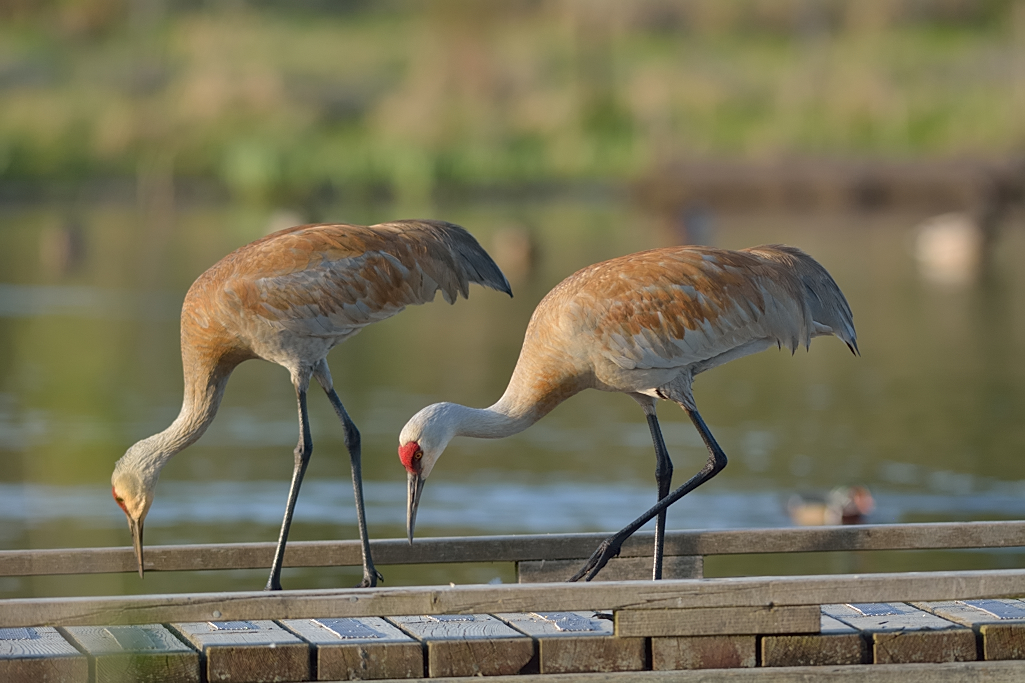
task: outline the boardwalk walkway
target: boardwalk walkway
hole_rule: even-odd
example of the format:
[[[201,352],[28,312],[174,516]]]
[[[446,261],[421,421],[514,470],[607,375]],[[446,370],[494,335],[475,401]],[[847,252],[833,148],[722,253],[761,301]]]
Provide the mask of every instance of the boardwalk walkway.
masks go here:
[[[378,564],[483,561],[516,561],[521,582],[517,584],[26,599],[0,601],[0,681],[281,681],[434,678],[515,675],[518,682],[710,680],[768,681],[815,680],[901,681],[1025,680],[1025,586],[1025,569],[701,579],[703,557],[718,554],[1025,546],[1025,522],[990,522],[711,532],[673,532],[666,541],[677,577],[659,582],[635,580],[649,562],[650,536],[633,540],[610,568],[611,581],[576,584],[554,582],[592,550],[599,535],[584,535],[427,539],[412,546],[387,540],[374,544]],[[0,552],[0,576],[133,571],[130,548],[8,552]],[[273,544],[155,547],[146,554],[153,571],[266,566]],[[290,566],[358,565],[358,543],[295,543],[285,561]]]

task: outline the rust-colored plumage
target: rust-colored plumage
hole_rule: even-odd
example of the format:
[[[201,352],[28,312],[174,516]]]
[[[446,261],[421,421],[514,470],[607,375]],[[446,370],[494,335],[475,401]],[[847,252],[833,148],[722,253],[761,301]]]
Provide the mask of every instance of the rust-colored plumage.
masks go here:
[[[299,402],[300,436],[295,452],[295,468],[281,531],[267,589],[279,589],[281,565],[293,510],[312,449],[305,396],[312,377],[322,385],[345,428],[345,442],[350,455],[364,563],[364,586],[375,586],[378,577],[369,552],[362,494],[359,433],[333,388],[326,357],[330,349],[371,323],[390,317],[409,305],[430,302],[439,290],[449,303],[468,293],[471,282],[512,294],[504,275],[473,237],[461,227],[440,221],[396,221],[370,227],[341,224],[305,225],[279,231],[235,250],[198,277],[185,297],[180,321],[185,392],[181,413],[167,430],[134,444],[116,464],[112,479],[113,495],[127,515],[142,575],[142,529],[161,467],[174,455],[198,439],[214,417],[232,369],[247,359],[260,358],[288,368]]]
[[[586,267],[562,281],[538,305],[528,325],[519,358],[504,395],[490,408],[478,410],[450,403],[430,405],[411,418],[400,434],[400,457],[408,471],[409,487],[407,530],[411,542],[422,485],[449,441],[457,435],[494,438],[510,435],[528,427],[568,397],[587,388],[627,393],[640,404],[648,419],[656,453],[657,505],[604,543],[576,577],[593,577],[636,529],[657,516],[653,577],[660,578],[666,507],[723,469],[727,460],[698,413],[691,390],[695,375],[729,361],[776,345],[794,350],[819,335],[836,335],[857,354],[856,336],[849,306],[836,283],[822,266],[798,249],[778,244],[734,251],[694,246],[664,248],[636,253]],[[688,413],[711,453],[704,469],[670,494],[672,467],[654,410],[658,398],[675,401]]]

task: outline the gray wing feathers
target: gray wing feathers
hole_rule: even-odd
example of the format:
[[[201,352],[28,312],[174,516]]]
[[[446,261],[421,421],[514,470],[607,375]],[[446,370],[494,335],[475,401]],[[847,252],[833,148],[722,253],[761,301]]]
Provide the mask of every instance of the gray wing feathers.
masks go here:
[[[477,283],[512,295],[508,282],[496,264],[471,235],[459,226],[439,221],[399,221],[369,228],[383,237],[379,247],[349,257],[323,261],[317,266],[286,274],[262,279],[257,283],[267,317],[291,332],[314,336],[339,336],[392,316],[407,306],[431,302],[440,289],[446,301],[453,304],[460,294],[467,298],[470,283]],[[275,309],[271,302],[287,302],[287,310]]]
[[[605,334],[605,356],[625,369],[671,367],[684,363],[700,363],[711,368],[717,359],[733,357],[739,349],[760,350],[759,343],[785,346],[792,351],[803,345],[807,347],[815,336],[834,334],[857,352],[856,336],[850,307],[838,286],[826,270],[813,259],[796,248],[772,245],[745,250],[771,263],[772,271],[746,274],[747,282],[756,289],[745,292],[738,288],[729,296],[716,299],[703,296],[699,289],[688,283],[672,283],[668,287],[678,292],[678,301],[688,299],[698,305],[691,308],[704,311],[704,315],[690,320],[682,336],[671,332],[666,323],[666,315],[673,316],[673,310],[658,311],[658,323],[629,335],[623,326],[610,325]],[[735,276],[736,272],[725,266],[723,273]]]
[[[809,312],[813,325],[811,336],[834,334],[849,346],[853,352],[857,353],[857,343],[852,311],[844,295],[835,281],[825,268],[814,259],[797,248],[781,245],[772,245],[772,249],[777,250],[790,257],[793,270],[802,285],[804,302]]]
[[[512,295],[511,287],[503,273],[473,236],[460,226],[441,221],[402,221],[386,225],[409,227],[411,233],[417,233],[418,240],[426,249],[428,258],[421,260],[421,267],[440,285],[446,301],[453,303],[459,294],[468,298],[470,282]]]

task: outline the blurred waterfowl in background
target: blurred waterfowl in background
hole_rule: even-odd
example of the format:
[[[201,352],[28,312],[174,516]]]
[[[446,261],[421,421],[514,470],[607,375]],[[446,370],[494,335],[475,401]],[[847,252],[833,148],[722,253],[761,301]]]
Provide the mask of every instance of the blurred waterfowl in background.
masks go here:
[[[787,511],[793,523],[800,526],[844,525],[865,523],[866,517],[875,509],[874,497],[866,486],[844,486],[832,489],[828,494],[822,495],[804,493],[791,495],[787,503]]]
[[[1006,226],[1010,212],[1016,206],[1025,208],[1025,161],[1019,161],[1003,174],[991,173],[982,184],[978,205],[974,210],[950,212],[928,218],[916,227],[913,250],[921,275],[928,283],[944,286],[966,286],[986,279],[992,275],[993,262],[1000,233]]]
[[[529,227],[522,225],[510,225],[496,230],[492,237],[490,252],[495,261],[511,282],[517,283],[526,282],[535,274],[540,255],[540,251],[537,238]]]
[[[75,273],[84,263],[87,255],[86,244],[86,232],[82,221],[76,217],[69,217],[57,225],[47,227],[40,232],[40,263],[44,271],[54,277],[59,279]]]

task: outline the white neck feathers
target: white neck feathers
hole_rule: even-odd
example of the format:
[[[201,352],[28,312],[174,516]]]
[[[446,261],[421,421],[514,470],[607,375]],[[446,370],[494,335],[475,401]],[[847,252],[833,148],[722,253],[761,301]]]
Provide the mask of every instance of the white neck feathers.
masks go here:
[[[514,410],[504,402],[504,398],[488,408],[480,409],[471,408],[457,404],[446,404],[452,408],[447,411],[446,419],[451,420],[454,426],[454,436],[467,436],[477,438],[503,438],[520,432],[531,426],[538,418],[531,412],[523,412]]]
[[[136,473],[149,487],[154,484],[163,466],[176,454],[199,439],[215,417],[230,372],[209,378],[205,384],[186,386],[185,395],[180,413],[168,428],[134,444],[117,463],[115,471],[127,468]]]

